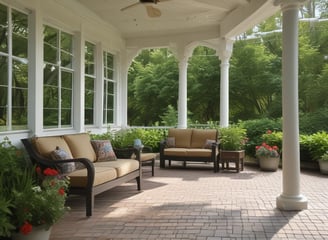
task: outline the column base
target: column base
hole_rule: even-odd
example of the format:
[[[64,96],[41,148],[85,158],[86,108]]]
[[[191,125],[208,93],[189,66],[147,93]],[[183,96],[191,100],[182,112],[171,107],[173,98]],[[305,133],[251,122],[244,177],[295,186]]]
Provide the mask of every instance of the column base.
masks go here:
[[[276,198],[276,204],[277,208],[281,210],[292,211],[298,211],[307,209],[308,201],[306,197],[302,195],[294,196],[291,197],[285,196],[282,194]]]

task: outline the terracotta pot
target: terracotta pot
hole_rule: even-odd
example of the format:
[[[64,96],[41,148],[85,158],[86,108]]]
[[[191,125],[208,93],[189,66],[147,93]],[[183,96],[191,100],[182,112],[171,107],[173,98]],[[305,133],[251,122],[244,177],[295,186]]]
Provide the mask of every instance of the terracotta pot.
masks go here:
[[[259,157],[259,163],[261,170],[268,171],[276,171],[278,169],[279,165],[280,158],[278,157]]]
[[[50,237],[51,231],[51,227],[48,229],[47,229],[43,226],[39,226],[35,227],[33,226],[32,230],[29,234],[25,235],[24,235],[21,233],[13,233],[12,236],[12,240],[48,240]]]

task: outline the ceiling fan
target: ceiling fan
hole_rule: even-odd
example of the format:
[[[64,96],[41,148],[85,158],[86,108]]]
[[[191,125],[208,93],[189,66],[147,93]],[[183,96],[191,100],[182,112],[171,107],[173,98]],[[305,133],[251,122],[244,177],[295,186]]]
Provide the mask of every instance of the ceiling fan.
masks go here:
[[[160,17],[161,15],[161,11],[157,8],[156,8],[152,6],[161,2],[169,1],[171,0],[139,0],[139,1],[135,3],[125,7],[121,9],[121,11],[125,11],[126,10],[134,7],[140,5],[140,4],[145,6],[147,13],[149,17]]]

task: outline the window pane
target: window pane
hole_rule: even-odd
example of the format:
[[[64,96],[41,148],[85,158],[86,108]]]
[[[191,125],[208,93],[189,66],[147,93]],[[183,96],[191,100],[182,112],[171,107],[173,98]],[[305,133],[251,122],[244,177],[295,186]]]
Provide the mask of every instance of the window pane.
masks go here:
[[[64,67],[71,69],[72,69],[72,58],[73,58],[71,54],[63,51],[61,51],[61,66]]]
[[[94,91],[94,78],[89,77],[85,77],[85,89],[88,90]]]
[[[106,75],[107,79],[109,79],[113,80],[113,70],[111,69],[107,69],[107,74]]]
[[[25,64],[19,61],[13,60],[13,77],[12,86],[18,88],[27,88],[28,86],[28,68],[27,64]]]
[[[63,89],[62,88],[61,104],[62,108],[71,108],[72,98],[72,92],[71,90]]]
[[[71,125],[71,110],[69,109],[62,109],[61,114],[61,124],[66,127],[72,126]]]
[[[0,86],[0,126],[6,126],[7,120],[7,111],[8,93],[8,88],[4,86]]]
[[[14,10],[12,12],[12,28],[13,34],[12,38],[13,50],[13,55],[16,56],[23,58],[27,58],[28,38],[28,24],[27,17],[26,15],[21,13]]]
[[[44,29],[44,42],[51,46],[58,48],[58,30],[55,29],[51,27],[47,26],[45,26]]]
[[[57,87],[58,85],[58,70],[55,65],[46,64],[46,65],[44,69],[44,85],[55,86]]]
[[[49,127],[58,127],[58,109],[49,109],[45,108],[43,112],[44,114],[43,113],[44,122],[44,126]]]
[[[73,53],[72,52],[72,35],[69,34],[64,32],[61,32],[61,49],[67,52]]]
[[[93,117],[94,113],[93,109],[85,109],[85,124],[90,125],[94,123]]]
[[[7,57],[1,56],[0,57],[0,86],[5,86],[3,85],[7,86],[8,84],[8,68]]]
[[[107,98],[107,108],[113,108],[114,104],[114,96],[112,95],[108,95]]]
[[[62,71],[61,76],[62,89],[63,88],[72,89],[73,73],[65,71]]]
[[[108,86],[107,93],[110,94],[114,94],[114,83],[109,81],[108,82]]]
[[[113,118],[114,120],[113,115],[113,110],[107,110],[107,123],[112,123],[114,122]]]
[[[108,67],[113,68],[114,64],[114,62],[113,55],[108,53],[107,52],[106,60],[107,64],[105,65]]]
[[[0,4],[0,41],[0,51],[3,52],[8,52],[8,48],[7,37],[6,38],[8,31],[8,18],[7,7],[4,7],[6,6]]]
[[[12,108],[12,125],[15,126],[15,125],[24,127],[27,126],[27,96],[28,90],[26,89],[13,89]]]
[[[54,47],[46,43],[44,43],[44,61],[54,64],[57,64],[58,60],[57,59],[57,48]]]
[[[88,108],[93,109],[94,103],[94,92],[92,91],[87,90],[86,92],[85,101],[85,108]]]
[[[88,42],[86,42],[85,51],[85,73],[90,75],[94,75],[95,59],[95,45]]]
[[[58,88],[56,87],[51,87],[45,86],[44,89],[44,108],[54,108],[58,109]]]

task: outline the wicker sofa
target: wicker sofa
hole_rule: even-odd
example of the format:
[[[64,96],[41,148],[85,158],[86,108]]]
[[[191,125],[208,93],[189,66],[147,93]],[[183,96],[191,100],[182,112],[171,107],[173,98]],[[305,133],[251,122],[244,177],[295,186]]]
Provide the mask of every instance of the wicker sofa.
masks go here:
[[[103,149],[95,149],[94,143],[99,143],[90,140],[89,134],[85,133],[80,134],[72,134],[59,136],[41,137],[26,138],[21,140],[27,151],[32,162],[39,165],[44,168],[49,167],[57,168],[59,170],[70,178],[70,184],[69,193],[81,195],[85,196],[86,202],[86,216],[92,216],[95,196],[114,187],[126,182],[136,179],[137,183],[137,189],[141,191],[141,176],[140,151],[135,151],[136,159],[116,159],[115,154],[109,151],[111,159],[106,158],[102,158],[104,152]],[[59,149],[66,154],[71,157],[57,158],[53,157],[55,151]],[[108,148],[108,141],[103,141],[102,143],[108,149],[112,150],[110,143]]]
[[[213,166],[214,172],[218,172],[219,168],[217,160],[218,148],[217,141],[218,135],[218,131],[213,129],[179,129],[173,128],[168,130],[168,137],[160,142],[160,167],[165,169],[165,161],[168,160],[170,164],[172,160],[177,161],[183,161],[185,166],[187,161],[198,162],[212,162]]]

